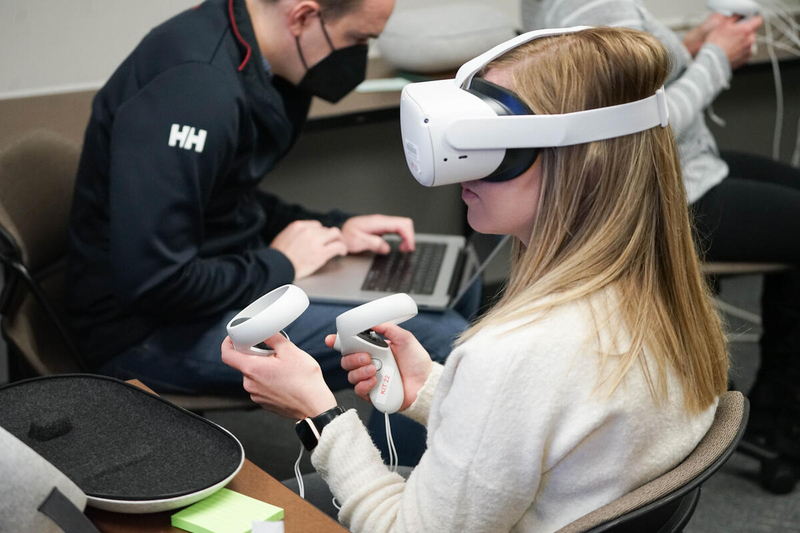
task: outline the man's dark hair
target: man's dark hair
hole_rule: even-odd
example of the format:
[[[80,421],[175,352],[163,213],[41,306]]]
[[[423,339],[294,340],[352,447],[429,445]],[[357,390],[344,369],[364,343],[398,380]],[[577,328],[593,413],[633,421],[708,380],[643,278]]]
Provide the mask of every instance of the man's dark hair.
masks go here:
[[[357,8],[362,4],[364,0],[315,0],[320,6],[322,15],[325,20],[334,20],[349,13]],[[281,0],[267,0],[272,3],[276,3]]]
[[[363,0],[316,0],[320,5],[323,17],[328,20],[334,20],[353,11],[363,3]]]

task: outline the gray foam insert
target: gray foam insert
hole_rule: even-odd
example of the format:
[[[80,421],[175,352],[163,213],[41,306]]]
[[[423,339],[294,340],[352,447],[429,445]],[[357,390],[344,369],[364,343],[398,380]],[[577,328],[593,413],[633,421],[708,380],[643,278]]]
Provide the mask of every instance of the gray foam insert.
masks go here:
[[[175,497],[193,493],[222,481],[236,470],[243,458],[239,443],[227,433],[214,424],[127,383],[109,377],[82,374],[53,376],[17,382],[0,388],[0,425],[53,464],[90,496],[119,500],[140,501]]]

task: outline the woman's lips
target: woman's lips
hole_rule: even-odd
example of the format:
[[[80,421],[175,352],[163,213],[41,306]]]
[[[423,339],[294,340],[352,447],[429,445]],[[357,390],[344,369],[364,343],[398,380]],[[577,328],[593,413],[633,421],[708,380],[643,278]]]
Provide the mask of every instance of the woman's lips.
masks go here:
[[[462,185],[462,200],[466,201],[469,200],[478,198],[478,195],[473,191],[463,184]]]

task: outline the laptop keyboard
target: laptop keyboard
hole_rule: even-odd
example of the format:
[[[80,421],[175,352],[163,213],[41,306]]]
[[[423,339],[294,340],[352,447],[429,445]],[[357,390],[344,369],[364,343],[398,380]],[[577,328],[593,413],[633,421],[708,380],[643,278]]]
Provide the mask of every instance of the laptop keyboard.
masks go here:
[[[433,294],[447,245],[442,243],[418,242],[413,252],[400,252],[398,248],[399,244],[393,244],[390,253],[386,255],[376,255],[361,289],[370,291],[401,292],[424,295]]]

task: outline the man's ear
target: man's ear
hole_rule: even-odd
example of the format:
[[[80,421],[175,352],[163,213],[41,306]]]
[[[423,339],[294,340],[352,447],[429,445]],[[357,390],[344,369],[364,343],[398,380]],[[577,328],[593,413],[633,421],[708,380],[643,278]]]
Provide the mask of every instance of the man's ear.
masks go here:
[[[287,14],[288,21],[288,27],[293,36],[297,37],[302,33],[305,28],[314,23],[320,12],[320,6],[315,0],[302,0],[290,9]]]

